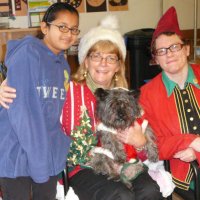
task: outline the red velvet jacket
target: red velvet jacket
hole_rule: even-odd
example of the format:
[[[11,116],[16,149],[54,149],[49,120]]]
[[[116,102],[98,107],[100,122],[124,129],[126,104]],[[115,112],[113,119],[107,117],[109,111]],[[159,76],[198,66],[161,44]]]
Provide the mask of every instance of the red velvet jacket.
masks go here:
[[[157,139],[160,159],[169,159],[174,183],[179,187],[183,189],[188,190],[192,175],[192,172],[189,164],[181,161],[177,159],[172,158],[175,153],[188,147],[190,144],[198,135],[187,133],[181,133],[180,125],[179,120],[177,113],[177,109],[174,97],[174,93],[168,97],[167,92],[162,80],[162,73],[157,76],[148,83],[141,88],[140,102],[145,112],[145,117],[149,122],[150,126],[154,129]],[[197,104],[199,108],[200,102],[200,89],[199,89],[193,85],[192,88],[196,97]],[[200,84],[200,66],[193,65],[192,68],[197,79]],[[200,153],[196,152],[197,159],[200,164]],[[199,121],[200,124],[200,118]]]

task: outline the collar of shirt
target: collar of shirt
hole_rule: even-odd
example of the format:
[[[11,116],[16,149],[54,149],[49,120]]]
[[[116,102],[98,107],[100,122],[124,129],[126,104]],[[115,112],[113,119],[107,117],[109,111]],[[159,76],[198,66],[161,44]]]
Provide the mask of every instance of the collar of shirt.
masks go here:
[[[178,85],[174,82],[175,81],[170,80],[164,71],[162,71],[162,79],[164,84],[167,91],[168,97],[172,94],[175,87],[176,86]],[[188,70],[188,74],[187,79],[185,83],[185,87],[187,84],[187,83],[191,83],[192,84],[198,88],[200,89],[200,85],[199,85],[197,80],[194,74],[193,70],[189,64]]]

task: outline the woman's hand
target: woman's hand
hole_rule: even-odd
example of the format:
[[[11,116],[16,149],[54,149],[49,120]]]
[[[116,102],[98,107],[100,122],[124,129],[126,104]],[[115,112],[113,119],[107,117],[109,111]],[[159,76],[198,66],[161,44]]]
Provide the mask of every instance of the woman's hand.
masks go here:
[[[9,105],[8,104],[13,102],[13,99],[16,98],[16,91],[15,89],[8,86],[7,85],[7,80],[5,79],[2,83],[0,87],[0,105],[5,108],[8,109],[9,109]]]
[[[138,122],[134,122],[134,124],[135,125],[131,126],[125,130],[120,132],[117,134],[117,138],[122,142],[127,144],[132,145],[136,148],[140,148],[144,146],[146,143],[146,138],[142,131],[142,127],[140,126]]]
[[[195,151],[191,148],[190,147],[184,150],[182,150],[176,153],[176,154],[172,157],[177,158],[185,162],[190,162],[196,160],[196,158]]]

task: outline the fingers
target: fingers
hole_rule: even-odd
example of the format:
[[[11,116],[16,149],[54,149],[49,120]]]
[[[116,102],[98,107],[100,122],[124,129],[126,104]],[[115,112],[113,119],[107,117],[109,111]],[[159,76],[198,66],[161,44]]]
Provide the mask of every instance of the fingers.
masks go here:
[[[146,143],[146,138],[144,134],[142,133],[142,129],[139,123],[135,122],[133,126],[128,127],[127,129],[123,131],[118,133],[117,135],[118,139],[124,143],[131,145],[132,145],[137,148],[145,145]]]
[[[12,93],[10,94],[16,93],[16,89],[8,86],[7,83],[7,79],[6,79],[1,83],[0,88],[0,95],[6,97],[7,94],[5,93]],[[14,98],[17,96],[15,95],[16,96],[11,96],[11,99],[13,97]]]
[[[136,121],[134,121],[134,126],[132,126],[136,129],[141,129],[141,125]]]
[[[0,87],[0,105],[7,109],[10,107],[6,104],[11,103],[12,103],[14,98],[16,98],[16,90],[14,88],[8,87],[6,84],[6,80],[5,83],[4,81]]]
[[[0,105],[5,108],[8,109],[9,109],[9,106],[7,104],[0,100]]]
[[[192,150],[194,149],[188,148],[187,149],[180,151],[175,154],[174,155],[173,157],[181,160],[185,162],[190,162],[196,160],[196,156],[194,151]]]
[[[196,137],[198,138],[195,138],[189,146],[190,147],[194,149],[195,151],[200,152],[200,137]]]
[[[7,79],[5,79],[1,84],[1,86],[6,86],[7,84]]]
[[[176,158],[180,158],[184,155],[184,151],[178,151],[180,152],[175,153],[173,157]]]
[[[2,96],[0,93],[0,102],[7,103],[12,103],[13,102],[13,98],[17,97],[15,96],[17,95],[10,95],[12,94]]]
[[[125,143],[126,139],[126,134],[122,132],[118,132],[118,134],[116,136],[120,141]]]
[[[191,162],[195,160],[196,158],[193,156],[184,156],[179,159],[185,162]]]
[[[16,89],[11,87],[5,86],[1,86],[0,89],[0,95],[6,98],[16,98]]]

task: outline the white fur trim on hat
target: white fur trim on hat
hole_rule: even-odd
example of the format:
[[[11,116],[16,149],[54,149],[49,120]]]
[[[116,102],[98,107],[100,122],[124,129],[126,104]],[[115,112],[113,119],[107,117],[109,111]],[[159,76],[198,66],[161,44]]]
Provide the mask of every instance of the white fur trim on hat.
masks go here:
[[[122,53],[123,58],[125,61],[126,53],[126,48],[125,44],[124,39],[120,33],[118,29],[119,27],[117,18],[113,15],[109,15],[103,19],[100,24],[100,25],[91,29],[81,38],[78,51],[79,64],[82,64],[84,61],[90,48],[96,43],[101,40],[108,40],[114,43],[118,46]]]

